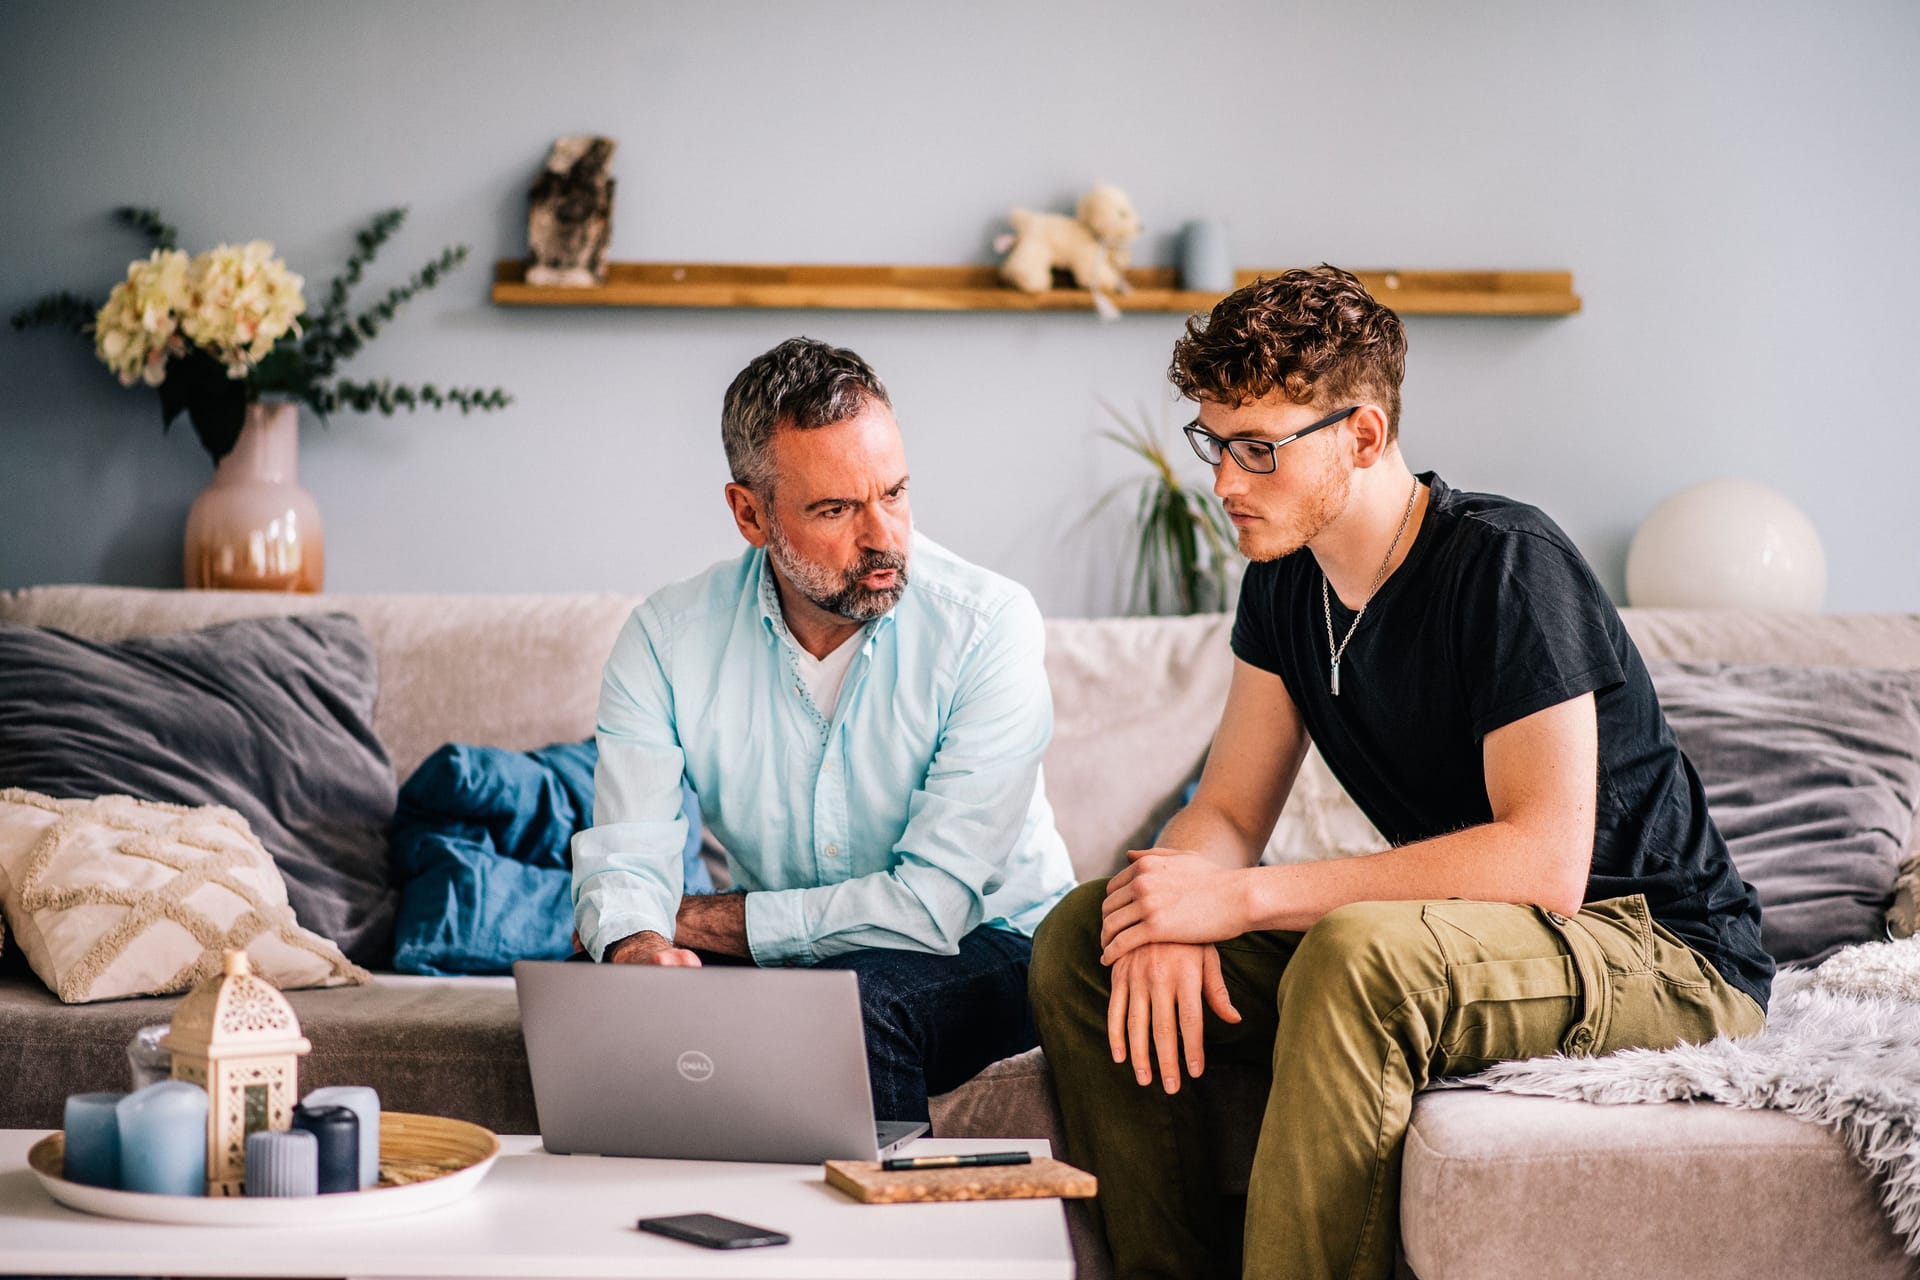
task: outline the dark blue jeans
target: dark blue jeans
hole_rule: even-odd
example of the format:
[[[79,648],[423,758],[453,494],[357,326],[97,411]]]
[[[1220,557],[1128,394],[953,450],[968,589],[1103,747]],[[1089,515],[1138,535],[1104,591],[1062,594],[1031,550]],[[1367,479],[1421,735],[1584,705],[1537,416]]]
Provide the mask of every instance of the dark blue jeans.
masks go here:
[[[816,968],[850,969],[858,976],[874,1113],[879,1120],[928,1121],[930,1096],[956,1088],[991,1063],[1034,1047],[1039,1042],[1028,1004],[1027,978],[1032,946],[1029,938],[1009,931],[981,926],[962,938],[957,955],[947,956],[888,949],[863,949],[823,960]]]
[[[864,949],[829,958],[815,967],[852,970],[858,978],[873,1104],[877,1121],[929,1121],[928,1097],[956,1088],[989,1064],[1035,1047],[1039,1041],[1029,1008],[1027,989],[1032,940],[1013,932],[983,926],[964,936],[954,957],[889,949]],[[704,965],[751,964],[743,958],[696,950]],[[590,961],[586,952],[576,952],[571,961]]]

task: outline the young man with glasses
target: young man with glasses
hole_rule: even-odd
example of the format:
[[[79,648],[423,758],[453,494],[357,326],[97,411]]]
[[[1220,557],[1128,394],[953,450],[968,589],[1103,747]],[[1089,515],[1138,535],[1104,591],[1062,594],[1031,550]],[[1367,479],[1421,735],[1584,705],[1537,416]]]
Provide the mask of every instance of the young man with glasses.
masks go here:
[[[876,1118],[926,1121],[929,1095],[954,1088],[987,1065],[1037,1043],[1025,998],[1031,932],[1074,881],[1039,775],[1053,724],[1039,611],[1024,588],[958,558],[913,531],[903,440],[881,380],[854,352],[795,337],[752,361],[726,391],[721,432],[733,479],[724,494],[747,551],[647,598],[625,625],[606,667],[598,713],[595,824],[572,842],[576,926],[585,952],[599,961],[645,964],[749,963],[849,968],[858,974]],[[682,890],[682,775],[698,795],[703,821],[725,847],[734,893],[688,897]]]
[[[1382,1277],[1394,1266],[1401,1147],[1415,1092],[1430,1081],[1518,1057],[1673,1045],[1760,1030],[1773,967],[1760,946],[1758,899],[1737,875],[1620,618],[1572,542],[1538,509],[1411,473],[1396,442],[1406,340],[1400,322],[1348,273],[1325,266],[1256,282],[1191,322],[1175,349],[1169,378],[1199,409],[1188,431],[1250,560],[1231,641],[1236,660],[1226,708],[1193,801],[1116,877],[1076,889],[1039,930],[1032,972],[1033,1005],[1065,1118],[1068,1152],[1098,1175],[1105,1231],[1121,1276]],[[1392,847],[1369,856],[1296,865],[1256,866],[1310,741]],[[1242,1223],[1217,1189],[1207,1113],[1181,1081],[1224,1059],[1272,1071]]]

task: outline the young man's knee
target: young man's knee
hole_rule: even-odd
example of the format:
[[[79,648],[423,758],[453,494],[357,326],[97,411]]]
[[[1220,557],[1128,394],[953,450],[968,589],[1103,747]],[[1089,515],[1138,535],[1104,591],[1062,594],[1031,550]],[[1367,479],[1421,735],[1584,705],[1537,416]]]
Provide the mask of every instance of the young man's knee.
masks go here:
[[[1102,915],[1101,907],[1106,891],[1106,879],[1082,883],[1052,909],[1035,930],[1028,985],[1032,992],[1058,992],[1068,988],[1090,961],[1097,966]]]
[[[1286,970],[1285,988],[1370,988],[1424,983],[1445,968],[1437,956],[1437,944],[1423,917],[1423,903],[1406,901],[1380,901],[1347,904],[1327,913],[1306,932]]]

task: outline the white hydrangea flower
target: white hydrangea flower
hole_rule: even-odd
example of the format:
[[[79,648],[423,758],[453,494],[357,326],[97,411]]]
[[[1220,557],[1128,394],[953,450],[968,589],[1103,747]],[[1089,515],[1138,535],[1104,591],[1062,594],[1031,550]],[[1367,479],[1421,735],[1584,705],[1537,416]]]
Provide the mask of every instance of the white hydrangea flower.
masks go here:
[[[185,352],[185,342],[180,333],[180,314],[188,304],[188,256],[179,250],[155,250],[148,259],[131,262],[124,281],[116,285],[94,321],[96,352],[126,387],[142,382],[151,387],[164,382],[167,359]]]
[[[290,331],[298,333],[297,317],[304,312],[303,278],[289,271],[268,242],[257,240],[242,246],[222,245],[192,258],[187,274],[188,301],[180,325],[183,335],[224,364],[230,377],[243,378],[252,366],[267,355],[277,340]]]

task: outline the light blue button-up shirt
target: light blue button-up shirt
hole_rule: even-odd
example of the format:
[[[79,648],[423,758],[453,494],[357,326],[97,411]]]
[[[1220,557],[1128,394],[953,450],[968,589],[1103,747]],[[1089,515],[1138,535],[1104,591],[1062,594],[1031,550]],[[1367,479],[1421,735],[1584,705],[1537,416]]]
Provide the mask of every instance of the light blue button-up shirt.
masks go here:
[[[982,923],[1029,935],[1075,880],[1044,792],[1040,763],[1052,731],[1051,700],[1043,665],[1044,623],[1028,591],[914,535],[907,588],[896,606],[845,643],[859,645],[831,715],[823,715],[806,688],[764,550],[754,550],[650,596],[627,620],[605,669],[598,714],[595,825],[573,839],[573,897],[581,942],[597,959],[612,942],[647,929],[671,938],[682,893],[682,773],[699,796],[702,818],[726,850],[734,887],[747,891],[745,933],[757,964],[808,963],[865,946],[953,954],[963,936]]]

